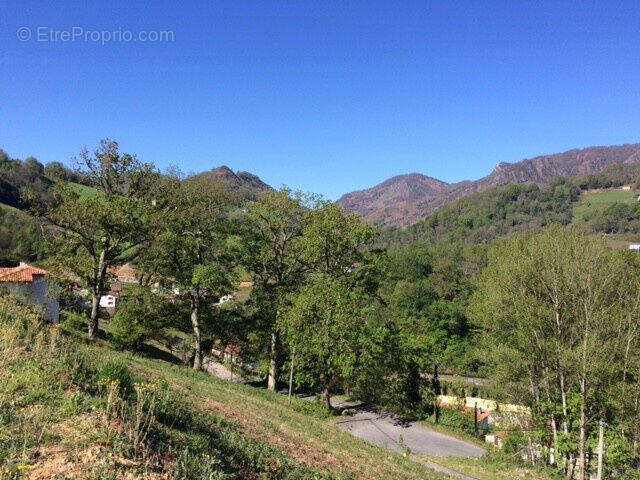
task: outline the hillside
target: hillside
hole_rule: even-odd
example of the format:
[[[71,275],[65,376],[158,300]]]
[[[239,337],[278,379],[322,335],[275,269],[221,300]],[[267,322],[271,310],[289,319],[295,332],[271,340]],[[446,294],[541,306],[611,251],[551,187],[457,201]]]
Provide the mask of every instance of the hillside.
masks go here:
[[[450,188],[448,184],[437,179],[416,173],[393,177],[370,189],[349,193],[340,198],[339,203],[345,208],[355,211],[364,217],[367,222],[374,224],[390,224],[403,223],[406,218],[415,218],[420,215],[419,206],[421,202],[437,198],[445,193]]]
[[[248,172],[241,171],[234,173],[228,166],[220,166],[209,171],[200,173],[193,176],[190,178],[206,179],[212,182],[219,183],[223,185],[234,195],[241,200],[255,200],[261,192],[272,190],[273,188],[261,180],[259,177]]]
[[[349,193],[340,198],[338,202],[345,207],[361,214],[369,223],[382,226],[407,226],[417,222],[447,203],[496,187],[511,184],[536,183],[544,186],[557,177],[569,177],[598,173],[611,164],[631,164],[640,161],[640,144],[597,147],[570,150],[562,153],[541,156],[512,163],[501,163],[487,176],[474,181],[466,181],[450,184],[416,174],[394,177],[370,189]],[[413,182],[405,181],[404,177],[415,177],[428,179],[430,188],[416,189]]]
[[[42,324],[36,315],[8,298],[0,296],[0,463],[4,478],[98,478],[157,479],[172,478],[195,479],[388,479],[440,479],[445,477],[403,457],[368,444],[342,431],[312,404],[295,398],[290,406],[285,396],[247,386],[222,381],[180,365],[163,360],[118,352],[102,341],[87,343],[84,335],[62,327]]]
[[[562,177],[541,186],[535,183],[520,184],[516,183],[489,188],[447,203],[425,218],[406,228],[392,226],[382,229],[381,244],[385,246],[408,244],[426,239],[435,244],[459,241],[468,244],[486,244],[498,237],[517,231],[538,230],[552,223],[567,225],[578,225],[588,233],[623,235],[633,239],[640,234],[640,204],[637,200],[640,177],[640,163],[611,164],[599,173],[566,178]],[[625,184],[629,190],[620,189]]]

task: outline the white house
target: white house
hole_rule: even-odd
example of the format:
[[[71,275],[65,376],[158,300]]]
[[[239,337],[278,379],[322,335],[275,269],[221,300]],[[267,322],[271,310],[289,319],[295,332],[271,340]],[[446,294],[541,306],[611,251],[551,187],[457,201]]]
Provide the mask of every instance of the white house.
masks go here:
[[[640,244],[630,244],[628,247],[629,250],[633,250],[639,252],[640,252]]]
[[[48,271],[38,268],[30,266],[22,261],[18,267],[6,268],[0,268],[0,287],[4,287],[11,293],[22,298],[29,303],[42,307],[44,319],[51,322],[59,322],[60,308],[58,300],[50,296],[50,288],[51,286],[45,277],[50,274]]]
[[[101,296],[99,304],[101,308],[102,307],[106,309],[107,313],[111,316],[115,314],[120,297],[122,289],[122,285],[118,282],[114,282],[111,287],[110,291]]]
[[[107,308],[113,308],[115,309],[118,297],[113,294],[109,293],[105,295],[103,295],[100,299],[100,307]]]

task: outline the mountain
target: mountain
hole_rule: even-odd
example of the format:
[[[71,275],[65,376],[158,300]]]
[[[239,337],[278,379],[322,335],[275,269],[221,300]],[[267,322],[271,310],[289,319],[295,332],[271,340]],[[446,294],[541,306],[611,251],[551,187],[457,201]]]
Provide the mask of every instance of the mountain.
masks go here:
[[[204,178],[214,182],[223,184],[231,193],[242,199],[250,200],[254,200],[258,197],[260,193],[274,189],[264,182],[257,176],[248,172],[242,171],[235,173],[228,167],[224,165],[195,175],[191,178]]]
[[[498,186],[514,183],[535,183],[543,185],[557,177],[569,177],[600,172],[609,165],[616,163],[633,163],[640,162],[640,144],[630,144],[618,146],[601,146],[570,150],[566,152],[526,159],[513,163],[500,163],[489,175],[474,181],[469,180],[450,184],[419,174],[399,175],[371,188],[346,194],[338,200],[343,207],[358,212],[371,224],[383,226],[405,226],[410,225],[424,218],[446,203]]]
[[[450,185],[445,182],[417,173],[412,173],[393,177],[370,189],[349,193],[341,197],[338,201],[343,207],[357,212],[365,218],[367,222],[374,224],[402,224],[405,219],[419,217],[419,206],[422,201],[437,198],[442,195],[449,189]]]

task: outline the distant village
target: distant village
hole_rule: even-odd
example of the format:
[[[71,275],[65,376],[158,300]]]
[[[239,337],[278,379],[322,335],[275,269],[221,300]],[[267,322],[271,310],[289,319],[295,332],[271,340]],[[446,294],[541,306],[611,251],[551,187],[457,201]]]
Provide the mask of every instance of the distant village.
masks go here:
[[[56,283],[50,280],[52,273],[47,270],[30,265],[25,262],[21,262],[17,267],[0,267],[0,286],[29,304],[40,307],[43,312],[43,318],[50,322],[56,323],[60,321],[60,304],[57,293],[59,288]],[[109,290],[101,296],[99,304],[110,317],[114,316],[119,304],[126,295],[126,285],[139,284],[140,281],[133,266],[128,263],[115,268],[110,271],[111,282]],[[89,306],[90,302],[88,290],[79,286],[79,282],[72,279],[73,291],[79,301]],[[173,282],[169,282],[167,286],[161,286],[158,282],[150,286],[151,290],[157,293],[162,289],[166,290],[170,296],[180,294],[178,287]],[[234,299],[234,294],[228,294],[219,298],[215,304],[220,305]]]

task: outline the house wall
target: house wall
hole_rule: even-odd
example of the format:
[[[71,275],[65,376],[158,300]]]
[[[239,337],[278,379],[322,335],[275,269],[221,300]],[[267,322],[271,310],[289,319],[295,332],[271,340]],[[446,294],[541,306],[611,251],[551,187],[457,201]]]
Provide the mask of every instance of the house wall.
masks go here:
[[[59,322],[60,310],[59,303],[56,299],[49,297],[48,293],[49,289],[49,283],[43,278],[39,278],[30,283],[23,282],[7,283],[4,284],[10,293],[20,297],[31,304],[42,307],[43,311],[43,316],[46,321],[55,322]]]
[[[107,295],[103,295],[100,299],[100,307],[107,308],[115,308],[117,300],[115,296],[109,294]]]

